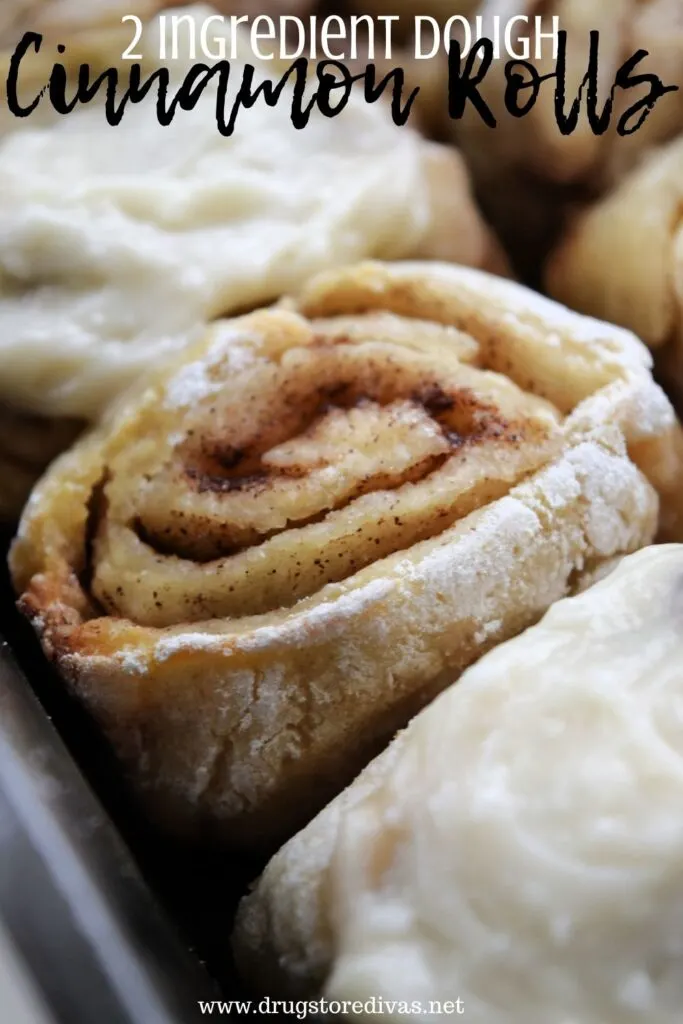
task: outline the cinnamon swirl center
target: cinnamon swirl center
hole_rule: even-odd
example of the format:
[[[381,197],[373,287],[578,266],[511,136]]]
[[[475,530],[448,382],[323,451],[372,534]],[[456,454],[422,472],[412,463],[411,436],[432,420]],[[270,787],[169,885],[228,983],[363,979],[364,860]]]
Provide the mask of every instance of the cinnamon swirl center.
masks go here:
[[[119,452],[107,466],[106,501],[93,546],[92,594],[109,611],[145,624],[166,625],[199,618],[252,616],[284,608],[383,559],[439,534],[469,512],[498,497],[552,455],[559,436],[558,417],[548,404],[521,391],[507,378],[461,362],[456,349],[414,346],[392,339],[354,337],[314,331],[305,321],[296,318],[289,344],[253,344],[246,362],[237,360],[231,347],[210,368],[206,393],[173,414],[164,406],[146,414],[149,432]],[[276,320],[290,315],[281,312],[268,314]]]

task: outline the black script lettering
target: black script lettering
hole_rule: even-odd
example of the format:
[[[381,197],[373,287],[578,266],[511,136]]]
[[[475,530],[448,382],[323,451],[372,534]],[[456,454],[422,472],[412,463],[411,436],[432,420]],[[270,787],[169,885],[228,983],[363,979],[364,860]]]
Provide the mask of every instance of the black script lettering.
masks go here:
[[[117,105],[117,94],[119,83],[118,71],[112,68],[105,71],[88,87],[87,83],[89,78],[89,69],[86,64],[81,67],[82,81],[79,72],[79,94],[80,102],[85,105],[95,98],[102,85],[106,83],[105,118],[110,126],[117,127],[121,122],[129,102],[136,104],[142,102],[147,96],[155,84],[157,85],[157,112],[159,119],[163,108],[163,102],[168,84],[168,70],[164,68],[153,72],[147,80],[141,80],[142,73],[140,64],[135,64],[130,69],[129,84]]]
[[[595,136],[603,135],[609,128],[614,114],[615,96],[618,89],[625,90],[648,84],[649,92],[621,115],[617,127],[618,135],[633,134],[645,121],[660,98],[668,93],[678,91],[679,86],[666,86],[653,74],[632,75],[633,70],[650,54],[642,49],[628,59],[619,69],[603,108],[599,110],[598,88],[599,76],[599,32],[590,32],[590,42],[588,67],[569,111],[565,113],[567,53],[567,32],[562,30],[558,37],[558,56],[555,71],[542,77],[532,63],[521,61],[508,62],[505,71],[507,82],[504,106],[513,117],[524,117],[536,104],[542,84],[551,79],[556,79],[554,102],[557,125],[561,133],[566,136],[573,134],[578,126],[584,95],[586,102],[586,113],[591,130]],[[519,104],[519,94],[528,90],[529,94],[525,103]],[[522,69],[528,77],[516,70]]]
[[[599,54],[599,33],[593,30],[590,34],[590,53],[588,70],[579,89],[578,97],[572,105],[569,115],[564,116],[564,98],[566,67],[566,32],[559,33],[559,50],[557,72],[558,83],[555,96],[555,106],[558,125],[563,135],[572,134],[576,129],[580,112],[583,87],[587,86],[587,114],[592,132],[596,135],[604,135],[611,123],[617,89],[629,89],[645,83],[651,85],[649,94],[635,104],[619,118],[617,129],[619,135],[633,134],[644,122],[660,98],[670,92],[678,91],[678,86],[666,86],[652,73],[632,77],[631,73],[649,53],[644,50],[638,51],[620,66],[601,115],[597,111],[597,101]],[[642,115],[630,129],[629,121],[640,110]]]
[[[36,108],[46,91],[54,111],[65,116],[80,105],[84,106],[103,94],[104,117],[110,126],[115,127],[121,123],[128,105],[141,103],[155,88],[157,120],[161,126],[169,126],[179,110],[188,111],[194,109],[211,82],[217,78],[216,119],[218,130],[226,137],[233,134],[238,114],[242,108],[250,109],[259,99],[274,108],[293,77],[290,120],[296,129],[305,128],[316,105],[323,117],[333,118],[347,107],[354,84],[363,82],[365,102],[376,103],[391,85],[391,117],[397,127],[406,124],[419,89],[415,87],[404,101],[405,73],[402,68],[393,69],[377,82],[377,68],[373,63],[355,75],[340,61],[327,60],[316,65],[317,89],[307,96],[309,60],[302,58],[296,59],[276,83],[267,79],[255,84],[256,67],[244,65],[241,83],[226,120],[231,67],[229,60],[210,65],[200,64],[192,67],[173,97],[169,98],[171,84],[169,68],[160,67],[144,79],[140,63],[130,65],[127,89],[120,78],[121,70],[111,67],[94,76],[88,64],[80,64],[73,95],[69,95],[70,77],[65,64],[55,63],[47,84],[28,106],[22,106],[18,96],[19,74],[22,61],[31,48],[40,51],[43,39],[38,33],[27,33],[12,57],[7,87],[9,109],[16,117],[28,117]],[[477,107],[476,85],[486,70],[474,77],[470,61],[461,84],[466,99],[468,95]]]
[[[325,117],[331,118],[337,115],[347,106],[354,83],[364,78],[364,73],[355,76],[350,73],[347,67],[338,61],[326,60],[319,63],[316,68],[316,75],[319,85],[316,95],[316,100],[318,108]],[[344,89],[343,94],[336,105],[331,104],[330,100],[333,90]],[[327,70],[332,67],[341,77],[336,76]]]
[[[588,69],[579,87],[577,95],[567,115],[564,110],[565,101],[567,36],[566,31],[561,31],[558,38],[557,86],[555,94],[555,109],[557,122],[561,133],[566,136],[573,134],[577,127],[581,110],[584,88],[586,92],[586,112],[593,135],[600,136],[606,132],[611,122],[614,102],[615,86],[613,85],[601,115],[598,111],[599,31],[590,31],[589,58]]]
[[[230,73],[230,67],[229,62],[225,61],[212,66],[201,64],[194,65],[190,70],[182,83],[175,96],[164,112],[164,122],[170,124],[179,108],[184,111],[190,111],[194,109],[201,98],[206,88],[215,76],[225,76],[227,85]]]
[[[71,112],[79,104],[79,98],[78,89],[75,97],[71,101],[67,101],[66,95],[68,80],[66,68],[61,64],[57,63],[53,67],[50,77],[49,84],[49,95],[50,101],[55,111],[60,114],[65,115]]]
[[[227,60],[212,66],[200,64],[192,67],[174,95],[169,100],[169,92],[171,83],[169,68],[158,68],[143,80],[141,64],[133,64],[130,69],[128,86],[117,105],[117,91],[119,83],[118,70],[109,68],[89,85],[89,69],[87,65],[81,65],[79,80],[79,100],[84,105],[92,100],[106,81],[105,117],[110,126],[114,127],[120,124],[128,104],[138,104],[145,100],[154,87],[156,87],[156,114],[159,124],[163,127],[170,126],[178,110],[190,111],[195,108],[210,81],[217,75],[227,88],[231,67]]]
[[[14,116],[21,118],[28,117],[36,109],[47,89],[47,85],[40,91],[38,95],[28,107],[22,106],[18,96],[19,74],[21,62],[32,46],[36,53],[40,52],[43,40],[42,35],[30,32],[24,35],[11,58],[6,88],[7,96],[7,107]]]
[[[540,75],[537,68],[531,63],[520,60],[507,62],[505,70],[506,86],[504,101],[506,109],[512,116],[519,118],[526,116],[536,104],[542,86],[544,82],[555,77],[555,72],[545,75]],[[519,105],[519,94],[527,90],[531,91],[523,105]],[[528,78],[517,70],[517,67],[528,74]]]
[[[114,68],[110,68],[101,73],[91,81],[91,70],[88,64],[81,64],[78,72],[76,92],[72,99],[67,99],[68,74],[63,64],[54,64],[47,88],[51,104],[56,112],[62,115],[70,114],[79,104],[84,106],[94,100],[104,87],[105,94],[104,107],[105,118],[111,127],[119,126],[129,102],[136,104],[144,100],[154,85],[158,83],[159,109],[160,122],[164,111],[163,98],[165,97],[168,80],[168,73],[166,69],[157,69],[146,81],[141,79],[141,68],[139,64],[133,65],[130,70],[128,87],[119,99],[119,72]]]
[[[486,125],[492,128],[496,127],[497,121],[489,107],[478,91],[478,85],[483,81],[494,59],[494,46],[492,40],[480,39],[471,49],[466,60],[464,72],[462,66],[462,50],[459,40],[450,40],[448,60],[449,68],[448,101],[449,115],[451,119],[462,119],[468,101],[473,105]],[[474,66],[477,58],[481,53],[482,59],[481,66],[473,76]]]
[[[307,107],[302,106],[307,77],[308,61],[304,58],[299,58],[289,67],[275,85],[269,80],[264,80],[253,90],[254,77],[256,70],[254,66],[248,64],[244,66],[243,78],[227,122],[225,120],[225,110],[227,102],[227,82],[220,82],[217,109],[217,122],[220,133],[229,138],[233,133],[237,116],[241,107],[249,109],[262,97],[265,103],[272,108],[276,106],[291,75],[295,76],[291,114],[292,125],[298,129],[305,127],[315,104],[315,96]]]
[[[652,112],[657,102],[666,94],[679,91],[679,85],[666,86],[655,74],[647,73],[633,76],[631,72],[649,55],[648,51],[639,50],[620,67],[616,79],[616,85],[622,89],[627,90],[643,85],[649,85],[649,92],[625,111],[619,119],[617,126],[617,132],[621,137],[634,134],[644,123]],[[633,126],[629,127],[630,120],[636,118]]]
[[[364,78],[364,91],[365,101],[370,104],[374,103],[380,98],[391,81],[392,85],[391,112],[393,122],[398,126],[406,125],[415,99],[419,93],[419,87],[415,87],[410,94],[404,106],[402,106],[402,99],[405,82],[405,73],[403,68],[392,69],[377,84],[376,80],[376,68],[375,64],[369,64],[364,74],[356,76],[357,79]]]

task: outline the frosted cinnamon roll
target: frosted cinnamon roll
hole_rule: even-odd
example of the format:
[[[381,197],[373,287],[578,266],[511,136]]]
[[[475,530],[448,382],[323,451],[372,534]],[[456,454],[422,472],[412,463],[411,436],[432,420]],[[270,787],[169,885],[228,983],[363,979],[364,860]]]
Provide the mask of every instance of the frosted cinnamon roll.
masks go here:
[[[658,528],[658,488],[666,492],[666,473],[682,468],[672,441],[677,422],[665,397],[650,378],[648,351],[628,333],[576,316],[520,287],[474,270],[442,264],[367,264],[314,280],[297,303],[214,324],[199,341],[133,388],[97,428],[54,464],[32,494],[10,557],[21,608],[34,624],[48,656],[92,712],[153,815],[171,829],[244,847],[270,847],[300,825],[349,780],[414,713],[484,651],[528,626],[550,605],[614,557],[649,543]]]
[[[257,992],[346,1002],[345,1018],[365,1022],[381,1011],[390,1021],[430,1021],[448,1001],[467,1024],[547,1024],[572,1020],[589,1023],[677,1024],[683,999],[683,905],[683,823],[678,811],[683,795],[681,702],[683,698],[683,547],[674,545],[646,549],[624,560],[611,575],[582,596],[555,603],[540,624],[488,654],[418,716],[339,798],[277,854],[239,912],[235,940],[238,961]]]
[[[657,151],[615,189],[576,218],[550,259],[547,269],[547,287],[558,298],[581,311],[599,316],[634,330],[656,353],[668,382],[680,401],[683,396],[683,236],[680,223],[680,212],[683,199],[683,140],[679,139]]]
[[[49,124],[10,133],[0,140],[0,399],[28,412],[49,417],[97,418],[107,404],[148,366],[181,349],[213,319],[268,302],[296,289],[315,272],[366,257],[447,259],[497,270],[503,264],[500,251],[477,211],[464,165],[457,153],[428,142],[408,127],[396,128],[384,103],[369,104],[354,90],[343,112],[332,120],[315,111],[304,131],[291,125],[292,85],[285,89],[276,108],[261,102],[242,112],[231,138],[222,137],[216,126],[216,83],[207,87],[194,111],[181,111],[169,126],[158,125],[154,95],[129,108],[116,131],[106,122],[102,110],[91,104]],[[147,55],[159,52],[159,22],[151,24],[142,47]],[[234,101],[245,63],[232,60],[228,105]],[[192,61],[172,60],[173,73],[181,80]],[[190,12],[201,21],[212,9],[198,6]],[[257,81],[272,72],[258,64]]]

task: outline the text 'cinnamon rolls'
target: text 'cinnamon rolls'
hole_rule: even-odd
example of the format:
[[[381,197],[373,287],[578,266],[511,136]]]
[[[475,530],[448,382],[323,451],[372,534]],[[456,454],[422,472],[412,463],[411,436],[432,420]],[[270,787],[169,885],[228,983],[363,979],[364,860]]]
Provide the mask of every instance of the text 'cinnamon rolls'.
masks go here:
[[[647,477],[664,493],[676,460],[676,420],[664,395],[650,379],[648,351],[627,332],[578,317],[509,282],[448,264],[370,264],[316,278],[299,301],[214,325],[202,340],[127,395],[98,428],[57,461],[33,493],[11,555],[14,582],[48,654],[92,711],[152,807],[174,827],[222,834],[232,844],[270,844],[293,830],[349,779],[415,711],[489,647],[533,623],[554,600],[581,586],[613,558],[648,543],[657,529],[659,501]]]

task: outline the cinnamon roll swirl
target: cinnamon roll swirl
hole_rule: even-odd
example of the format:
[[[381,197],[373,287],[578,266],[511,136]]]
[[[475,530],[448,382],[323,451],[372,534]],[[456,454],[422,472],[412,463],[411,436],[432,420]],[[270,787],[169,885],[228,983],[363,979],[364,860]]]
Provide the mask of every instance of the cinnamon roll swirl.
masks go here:
[[[30,498],[10,559],[22,611],[33,621],[48,655],[97,719],[153,812],[172,828],[245,846],[271,846],[303,822],[352,776],[416,711],[488,648],[525,628],[606,561],[648,543],[657,529],[659,487],[676,423],[667,399],[650,378],[648,351],[627,332],[578,317],[512,283],[448,264],[368,264],[314,279],[299,300],[213,325],[203,338],[128,393],[97,428],[54,464]]]

